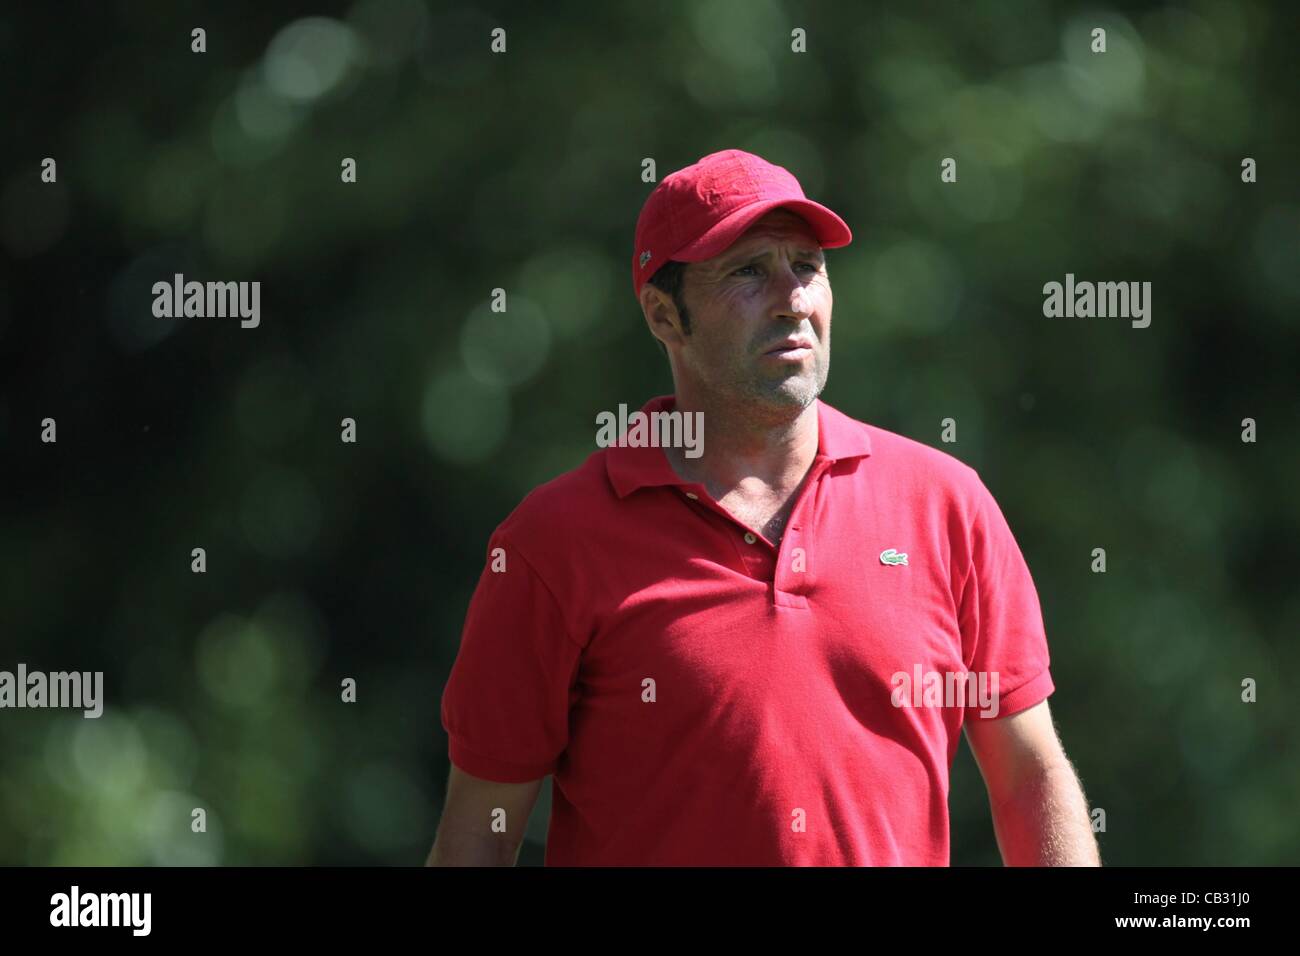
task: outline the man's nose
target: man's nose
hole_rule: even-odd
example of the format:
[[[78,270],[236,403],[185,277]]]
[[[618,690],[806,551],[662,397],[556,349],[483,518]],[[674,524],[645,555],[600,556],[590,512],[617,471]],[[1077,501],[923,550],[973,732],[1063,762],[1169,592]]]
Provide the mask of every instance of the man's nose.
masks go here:
[[[800,318],[805,318],[811,314],[813,308],[811,298],[806,289],[801,285],[792,291],[790,302],[790,309],[794,314]]]
[[[813,301],[810,293],[797,276],[790,272],[789,281],[778,294],[779,308],[781,317],[801,320],[810,316],[813,310]]]
[[[803,280],[794,267],[794,263],[790,263],[777,267],[771,276],[771,284],[775,287],[772,291],[776,301],[776,307],[782,317],[804,318],[812,311],[811,298],[804,287]]]

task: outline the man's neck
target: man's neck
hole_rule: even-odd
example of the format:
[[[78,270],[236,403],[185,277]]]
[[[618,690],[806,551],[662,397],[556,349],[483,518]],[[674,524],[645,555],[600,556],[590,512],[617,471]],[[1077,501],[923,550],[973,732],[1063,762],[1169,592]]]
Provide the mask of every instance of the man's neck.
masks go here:
[[[704,425],[703,452],[698,458],[686,458],[682,448],[664,448],[665,454],[676,472],[686,480],[702,484],[716,497],[756,481],[774,492],[793,491],[805,477],[816,455],[819,443],[817,405],[815,401],[802,410],[792,410],[790,415],[765,418],[742,406],[698,403],[678,394],[674,408],[684,413],[702,412]]]

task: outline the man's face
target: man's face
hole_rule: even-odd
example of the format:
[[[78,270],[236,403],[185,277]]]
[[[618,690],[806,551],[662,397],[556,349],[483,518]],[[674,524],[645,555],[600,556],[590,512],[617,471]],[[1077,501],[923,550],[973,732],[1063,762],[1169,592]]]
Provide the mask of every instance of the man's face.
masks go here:
[[[691,334],[679,337],[677,370],[694,389],[745,405],[803,409],[812,403],[825,387],[829,370],[832,292],[822,252],[812,228],[792,210],[778,208],[761,217],[728,249],[712,259],[687,265],[682,293],[690,318]]]

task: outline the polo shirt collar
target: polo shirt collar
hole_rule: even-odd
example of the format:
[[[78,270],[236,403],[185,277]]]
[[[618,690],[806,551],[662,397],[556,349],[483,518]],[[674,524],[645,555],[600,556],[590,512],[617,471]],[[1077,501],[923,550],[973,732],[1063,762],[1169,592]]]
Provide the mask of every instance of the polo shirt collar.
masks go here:
[[[676,473],[661,448],[648,446],[636,447],[611,446],[605,449],[607,474],[615,491],[621,498],[642,487],[667,486],[682,486],[691,484]],[[870,438],[865,426],[818,399],[817,403],[819,440],[817,457],[826,459],[832,462],[871,455]],[[656,411],[671,411],[675,405],[675,395],[664,395],[650,399],[640,410],[648,415]]]

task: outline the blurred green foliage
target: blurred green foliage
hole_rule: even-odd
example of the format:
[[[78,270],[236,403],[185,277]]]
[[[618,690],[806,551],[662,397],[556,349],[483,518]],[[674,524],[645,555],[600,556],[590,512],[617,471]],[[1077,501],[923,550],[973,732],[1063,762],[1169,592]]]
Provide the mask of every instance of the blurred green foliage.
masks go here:
[[[718,148],[743,147],[787,167],[855,229],[855,243],[828,256],[836,303],[829,402],[855,417],[937,446],[941,418],[959,422],[953,453],[978,469],[1005,510],[1040,589],[1053,657],[1056,721],[1092,804],[1107,810],[1102,857],[1111,864],[1300,863],[1300,761],[1287,680],[1298,669],[1297,314],[1300,292],[1293,14],[1289,5],[1215,0],[1119,7],[987,0],[939,5],[765,2],[441,5],[405,0],[363,0],[322,15],[321,6],[98,3],[56,20],[43,5],[10,5],[0,16],[0,75],[6,99],[0,228],[0,669],[104,670],[108,710],[98,722],[67,711],[0,711],[0,864],[417,863],[429,849],[448,767],[437,707],[490,531],[533,486],[579,464],[593,449],[595,412],[670,391],[672,382],[631,295],[628,264],[646,156],[662,176]],[[261,327],[216,318],[162,324],[150,314],[150,285],[178,271],[192,278],[262,281]],[[1153,283],[1153,324],[1042,317],[1042,285],[1065,276]],[[953,863],[999,862],[979,773],[963,745],[951,787]],[[534,814],[524,861],[539,862],[546,804]],[[958,183],[939,183],[939,161],[958,158]],[[58,444],[38,442],[43,417],[58,420]],[[38,182],[43,157],[58,159],[58,183]],[[338,441],[343,417],[357,419],[358,444]],[[190,573],[190,550],[207,548],[208,573]],[[487,311],[492,289],[508,290],[509,312]],[[1108,573],[1090,573],[1092,548],[1107,548]],[[358,183],[340,183],[342,158],[357,159]],[[208,833],[190,833],[192,808],[207,809]],[[1258,703],[1240,702],[1242,678],[1258,680]],[[1258,420],[1258,443],[1240,441],[1242,418]],[[190,52],[192,28],[207,29],[207,53]],[[1107,29],[1107,53],[1089,52],[1095,26]],[[790,52],[793,28],[807,30],[807,54]],[[1245,156],[1258,161],[1259,182],[1240,181]],[[507,29],[507,53],[488,50],[496,26]],[[340,702],[345,677],[357,679],[357,703]]]

